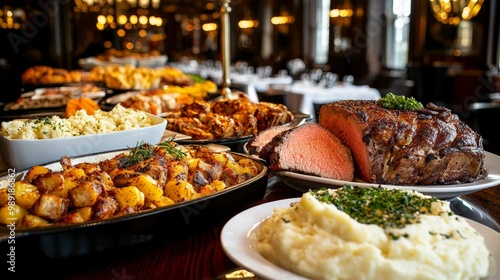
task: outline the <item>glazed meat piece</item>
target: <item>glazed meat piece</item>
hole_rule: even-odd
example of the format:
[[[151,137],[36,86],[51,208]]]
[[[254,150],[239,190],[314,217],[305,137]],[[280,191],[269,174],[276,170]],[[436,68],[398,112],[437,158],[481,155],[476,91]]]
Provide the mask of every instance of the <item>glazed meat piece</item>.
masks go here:
[[[189,135],[196,139],[204,139],[208,140],[219,139],[224,139],[236,137],[255,135],[260,131],[273,126],[282,125],[287,123],[293,121],[293,114],[283,105],[263,102],[255,103],[249,100],[246,94],[239,92],[239,98],[235,100],[221,99],[211,102],[203,100],[197,100],[190,104],[182,106],[180,112],[171,112],[166,115],[167,125],[167,129]]]
[[[309,123],[287,130],[276,136],[261,150],[259,157],[269,162],[270,169],[274,171],[279,171],[283,170],[315,175],[327,178],[342,180],[352,181],[354,174],[354,164],[350,150],[330,131],[322,127],[316,123]]]
[[[437,106],[431,103],[421,109],[407,111],[401,110],[390,110],[378,106],[376,101],[346,100],[323,105],[320,110],[319,117],[319,124],[334,132],[352,151],[360,178],[366,182],[399,185],[421,185],[450,184],[471,182],[484,177],[484,152],[482,144],[482,138],[447,108]]]
[[[93,209],[93,218],[97,220],[100,220],[110,218],[114,216],[119,210],[119,205],[117,201],[115,200],[113,196],[99,196],[96,202],[93,206],[92,211]]]

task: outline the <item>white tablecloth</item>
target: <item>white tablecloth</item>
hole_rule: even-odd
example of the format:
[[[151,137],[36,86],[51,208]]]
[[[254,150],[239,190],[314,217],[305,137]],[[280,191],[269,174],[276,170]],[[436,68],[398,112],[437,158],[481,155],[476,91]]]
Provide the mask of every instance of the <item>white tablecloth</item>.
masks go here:
[[[377,89],[367,86],[345,85],[335,85],[334,87],[328,88],[321,87],[299,83],[294,83],[293,85],[284,88],[284,93],[286,93],[285,104],[291,112],[292,111],[299,112],[311,115],[316,121],[316,118],[314,104],[324,104],[340,100],[377,100],[381,97],[379,92]]]
[[[258,75],[253,73],[243,74],[236,71],[234,66],[232,66],[230,76],[231,84],[233,87],[240,88],[248,95],[251,101],[255,102],[259,101],[257,92],[267,92],[271,85],[291,85],[293,81],[292,76],[261,77]],[[185,73],[197,74],[206,79],[210,79],[220,86],[222,82],[222,68],[214,66],[212,67],[207,67],[203,64],[199,64],[195,61],[190,61],[193,63],[169,63],[168,65],[179,69]]]
[[[282,86],[287,85],[291,85],[293,80],[291,76],[277,77],[259,77],[256,75],[252,75],[244,74],[246,75],[235,74],[231,74],[231,82],[233,86],[239,87],[243,88],[243,90],[249,97],[254,103],[259,101],[257,92],[267,92],[271,85],[278,85]]]

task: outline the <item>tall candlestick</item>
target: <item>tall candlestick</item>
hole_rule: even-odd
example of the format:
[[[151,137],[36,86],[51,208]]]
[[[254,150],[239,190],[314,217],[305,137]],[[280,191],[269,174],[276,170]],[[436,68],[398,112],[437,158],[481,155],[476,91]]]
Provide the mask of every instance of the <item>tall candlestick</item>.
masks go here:
[[[237,99],[238,95],[230,89],[231,84],[230,75],[230,51],[229,36],[230,34],[229,27],[230,29],[229,14],[231,11],[230,0],[221,0],[221,7],[220,11],[221,17],[221,34],[222,32],[221,41],[221,51],[222,73],[222,97],[229,99]]]

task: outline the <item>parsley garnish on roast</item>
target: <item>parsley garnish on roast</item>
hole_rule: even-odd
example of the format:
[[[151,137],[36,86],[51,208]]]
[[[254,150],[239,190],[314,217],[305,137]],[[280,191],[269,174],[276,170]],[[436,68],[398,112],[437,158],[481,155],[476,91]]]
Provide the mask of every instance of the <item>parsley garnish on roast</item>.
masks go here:
[[[422,104],[412,97],[407,97],[400,95],[395,95],[391,93],[388,93],[387,95],[379,99],[377,102],[378,105],[386,109],[411,110],[422,108],[424,108]]]

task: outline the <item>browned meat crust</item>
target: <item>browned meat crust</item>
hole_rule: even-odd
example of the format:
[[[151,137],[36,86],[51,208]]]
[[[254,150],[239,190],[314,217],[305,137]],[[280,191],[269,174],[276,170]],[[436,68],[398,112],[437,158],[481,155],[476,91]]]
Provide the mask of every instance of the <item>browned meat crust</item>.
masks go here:
[[[399,185],[419,185],[450,184],[471,182],[483,178],[485,174],[484,165],[484,152],[481,137],[447,108],[437,106],[431,103],[422,109],[411,111],[391,110],[385,109],[377,105],[376,101],[347,100],[335,102],[322,106],[319,115],[319,124],[334,132],[352,151],[360,178],[368,182]]]

